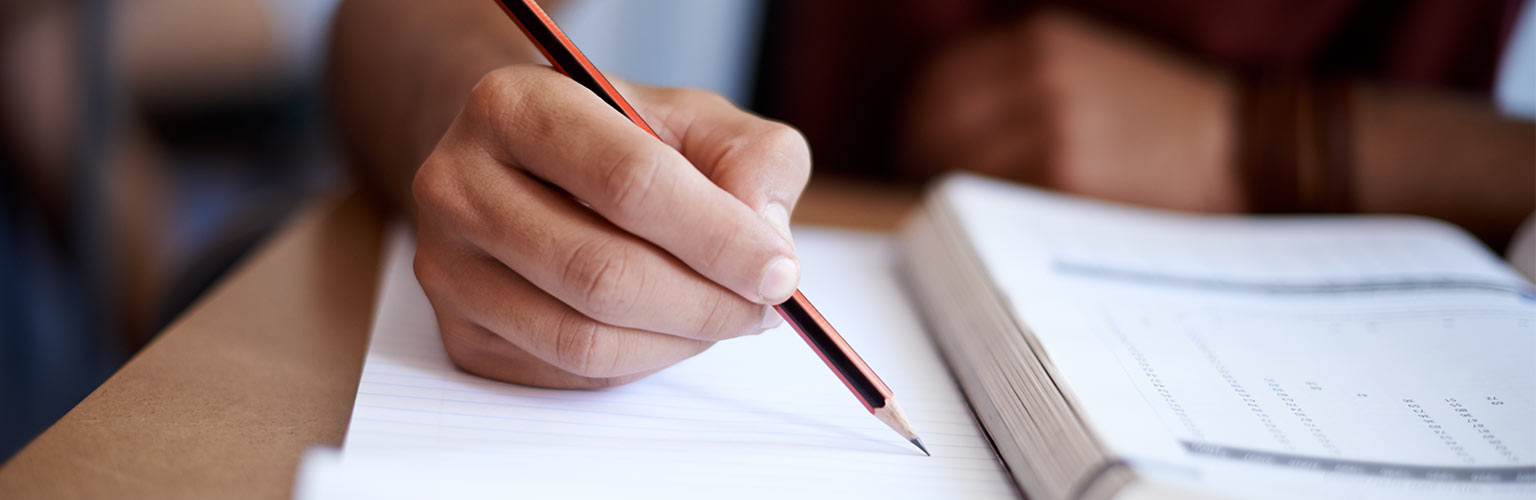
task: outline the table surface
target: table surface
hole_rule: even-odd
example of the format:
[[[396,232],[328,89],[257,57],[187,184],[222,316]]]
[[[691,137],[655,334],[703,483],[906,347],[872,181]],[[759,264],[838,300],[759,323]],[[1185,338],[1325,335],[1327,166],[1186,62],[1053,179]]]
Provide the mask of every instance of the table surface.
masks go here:
[[[373,307],[384,217],[362,197],[337,193],[314,201],[81,403],[0,468],[0,498],[288,498],[301,452],[315,444],[339,445],[345,433],[364,356]],[[880,185],[834,178],[819,178],[811,183],[795,212],[795,223],[875,230],[893,230],[917,202],[916,187]]]

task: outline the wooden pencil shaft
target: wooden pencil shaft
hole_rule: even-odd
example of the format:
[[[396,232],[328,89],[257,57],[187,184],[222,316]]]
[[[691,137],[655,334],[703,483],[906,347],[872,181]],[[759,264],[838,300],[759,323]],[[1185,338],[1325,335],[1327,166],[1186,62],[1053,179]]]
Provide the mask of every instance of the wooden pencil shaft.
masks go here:
[[[534,0],[496,0],[504,11],[556,69],[591,91],[652,136],[658,135],[553,22]],[[797,289],[789,300],[775,307],[872,414],[886,405],[892,393],[858,355]],[[911,432],[909,425],[903,425],[904,429],[897,429],[905,436]],[[884,413],[900,415],[899,408]]]
[[[888,404],[884,407],[877,409],[873,412],[876,417],[903,437],[915,443],[918,438],[915,430],[907,419],[903,411],[894,399],[889,399]]]
[[[657,134],[569,39],[537,4],[534,0],[496,0],[503,10],[535,45],[555,69],[594,93],[613,108],[623,114],[638,126],[653,136]]]
[[[776,308],[797,333],[812,347],[827,365],[860,400],[872,412],[884,406],[892,394],[879,378],[803,295],[798,289],[790,299]]]

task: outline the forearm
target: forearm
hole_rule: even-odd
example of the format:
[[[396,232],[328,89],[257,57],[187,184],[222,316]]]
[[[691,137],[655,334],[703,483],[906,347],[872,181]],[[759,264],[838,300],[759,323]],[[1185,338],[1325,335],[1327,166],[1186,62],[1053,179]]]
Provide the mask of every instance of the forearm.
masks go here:
[[[415,173],[462,107],[471,88],[486,72],[505,65],[542,61],[510,20],[490,0],[461,0],[426,2],[410,0],[347,0],[337,12],[331,56],[330,92],[333,115],[355,171],[366,186],[383,194],[394,207],[409,214],[412,210],[410,185]],[[543,2],[547,9],[557,2]]]
[[[1501,248],[1522,220],[1536,210],[1536,125],[1502,118],[1489,104],[1471,98],[1420,91],[1362,86],[1353,91],[1352,106],[1356,170],[1355,205],[1360,211],[1410,213],[1445,219],[1470,230],[1485,241]]]

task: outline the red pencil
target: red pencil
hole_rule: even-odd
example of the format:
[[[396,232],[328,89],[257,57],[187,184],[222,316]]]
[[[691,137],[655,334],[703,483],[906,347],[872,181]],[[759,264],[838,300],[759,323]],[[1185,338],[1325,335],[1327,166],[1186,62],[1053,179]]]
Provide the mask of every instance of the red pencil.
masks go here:
[[[927,450],[910,425],[889,389],[805,297],[797,290],[789,300],[774,307],[872,414],[927,454]],[[654,136],[655,132],[555,24],[534,0],[497,0],[498,4],[555,68],[593,92],[644,130]]]

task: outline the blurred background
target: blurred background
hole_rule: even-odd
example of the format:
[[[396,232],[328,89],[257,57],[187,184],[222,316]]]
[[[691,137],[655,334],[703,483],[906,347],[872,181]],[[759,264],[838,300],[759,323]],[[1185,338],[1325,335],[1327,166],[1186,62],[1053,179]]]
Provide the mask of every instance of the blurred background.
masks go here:
[[[305,200],[339,180],[328,142],[320,94],[329,17],[334,0],[232,0],[56,1],[6,1],[0,9],[0,263],[0,457],[8,457],[84,397]]]
[[[1193,184],[1146,164],[1230,166],[1234,147],[1203,148],[1202,137],[1241,136],[1245,96],[1302,89],[1327,96],[1323,82],[1357,82],[1354,131],[1372,134],[1370,106],[1403,111],[1397,124],[1451,116],[1477,133],[1470,139],[1447,138],[1443,160],[1470,151],[1525,151],[1522,162],[1536,146],[1528,123],[1536,111],[1536,35],[1528,2],[1495,0],[1384,1],[1178,0],[1043,2],[1018,1],[570,0],[554,11],[556,19],[604,72],[649,84],[703,88],[801,128],[811,142],[818,172],[890,182],[914,183],[940,170],[962,168],[1089,195],[1186,210],[1347,211],[1358,207],[1333,204],[1259,206],[1206,196],[1168,196],[1159,179]],[[14,0],[0,3],[0,418],[0,460],[7,458],[91,391],[306,202],[351,183],[327,116],[326,81],[330,22],[339,0]],[[1535,207],[1515,206],[1460,220],[1499,252]],[[1136,179],[1128,189],[1091,183],[1105,172]],[[1456,219],[1430,202],[1397,210]],[[1132,145],[1102,154],[1102,142]],[[1211,129],[1204,116],[1215,116],[1225,128]]]

